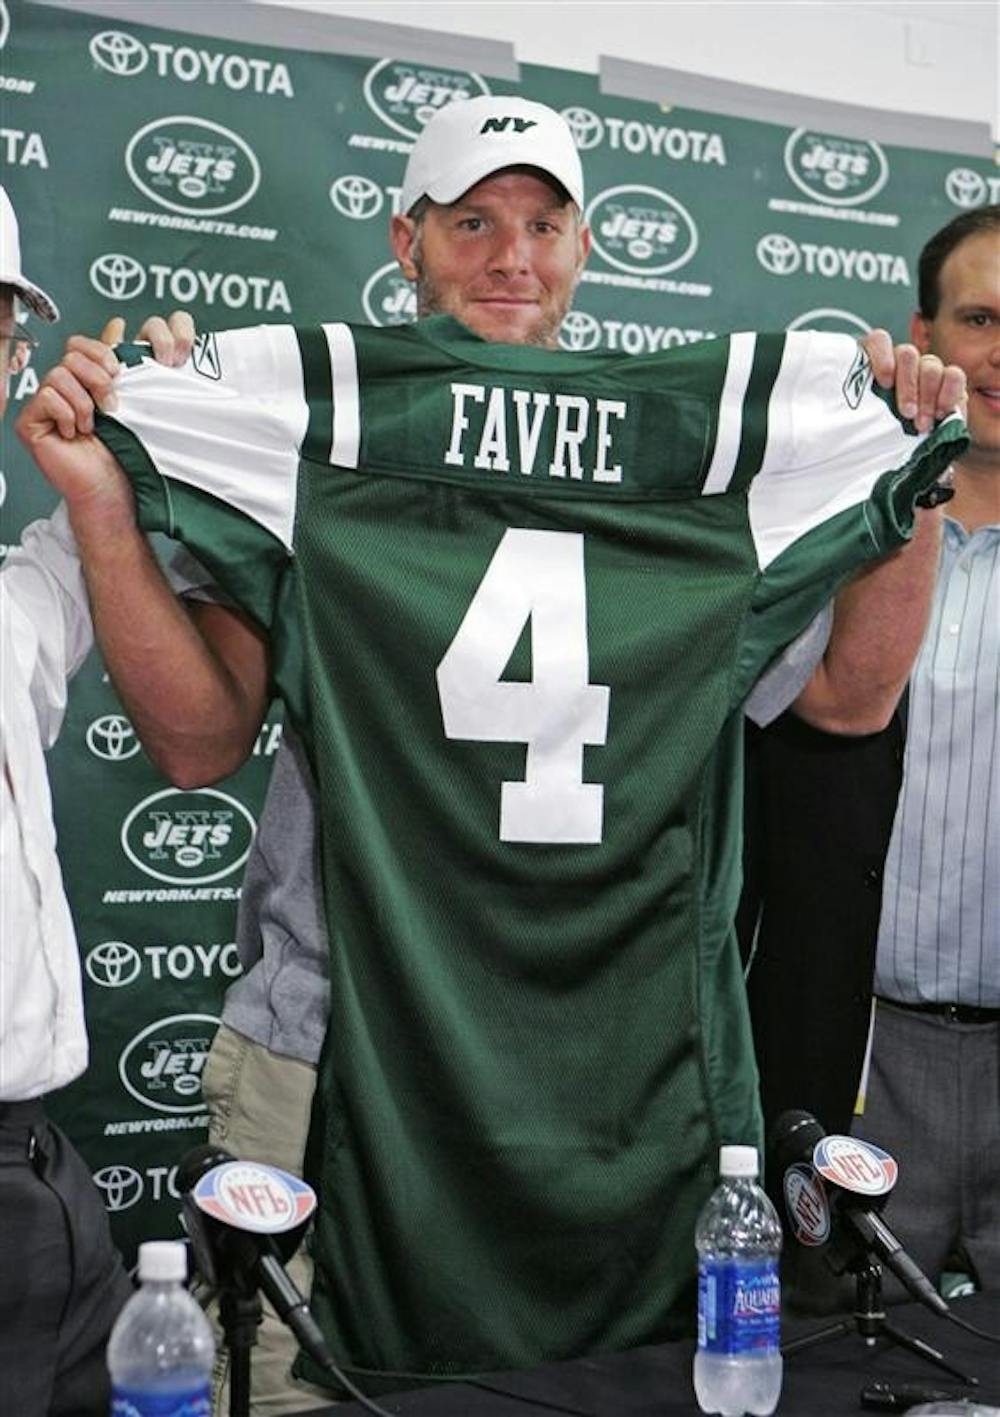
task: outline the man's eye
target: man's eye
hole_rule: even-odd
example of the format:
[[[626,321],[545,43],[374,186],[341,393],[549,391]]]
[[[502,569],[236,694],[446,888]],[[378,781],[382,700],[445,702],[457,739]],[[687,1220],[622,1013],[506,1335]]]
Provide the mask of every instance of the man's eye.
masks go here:
[[[461,229],[473,231],[477,231],[482,228],[483,223],[481,218],[475,217],[467,217],[460,220],[458,224]]]

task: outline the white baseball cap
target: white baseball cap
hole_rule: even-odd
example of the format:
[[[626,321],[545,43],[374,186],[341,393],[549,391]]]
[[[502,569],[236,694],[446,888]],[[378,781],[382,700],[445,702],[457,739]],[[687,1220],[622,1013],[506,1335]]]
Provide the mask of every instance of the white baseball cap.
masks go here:
[[[13,287],[22,301],[43,321],[52,322],[59,318],[58,308],[49,296],[39,287],[24,276],[21,269],[20,245],[18,225],[14,209],[4,188],[0,185],[0,285],[8,285]]]
[[[429,121],[418,138],[408,160],[401,193],[401,211],[407,214],[424,195],[441,204],[451,204],[478,182],[500,169],[512,166],[534,166],[558,181],[580,209],[583,205],[583,177],[579,155],[568,124],[558,112],[543,104],[512,96],[490,95],[452,101]]]

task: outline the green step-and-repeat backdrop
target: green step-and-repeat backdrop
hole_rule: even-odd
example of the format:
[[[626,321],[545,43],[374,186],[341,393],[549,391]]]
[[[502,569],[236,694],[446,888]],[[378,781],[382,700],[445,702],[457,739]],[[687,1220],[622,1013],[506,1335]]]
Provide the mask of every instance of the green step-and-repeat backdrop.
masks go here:
[[[4,179],[20,217],[28,269],[61,303],[62,326],[44,330],[36,362],[15,380],[0,461],[0,540],[7,546],[55,501],[16,443],[9,423],[71,331],[97,332],[112,313],[125,314],[133,331],[147,314],[187,306],[203,330],[267,321],[362,320],[384,325],[414,318],[414,297],[390,257],[386,236],[407,154],[422,125],[442,106],[480,92],[522,92],[564,112],[583,156],[594,251],[560,338],[567,349],[643,353],[740,328],[829,328],[859,333],[878,323],[903,336],[915,299],[915,258],[926,236],[961,210],[1000,199],[1000,179],[987,160],[910,149],[607,96],[592,75],[522,65],[519,85],[437,65],[321,53],[209,38],[14,0],[0,0],[0,144]],[[76,679],[62,736],[49,756],[63,865],[78,931],[91,1042],[90,1071],[52,1101],[52,1111],[88,1158],[128,1259],[141,1238],[178,1233],[175,1163],[206,1135],[199,1080],[227,986],[240,970],[232,938],[241,877],[280,732],[280,713],[272,710],[245,768],[210,790],[174,791],[148,762],[95,652]]]

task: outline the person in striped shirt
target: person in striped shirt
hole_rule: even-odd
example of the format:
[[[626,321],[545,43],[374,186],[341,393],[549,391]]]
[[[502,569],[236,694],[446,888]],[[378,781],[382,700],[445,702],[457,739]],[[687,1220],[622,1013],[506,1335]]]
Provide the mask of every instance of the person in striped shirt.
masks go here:
[[[793,1106],[813,1110],[831,1132],[853,1129],[895,1155],[901,1166],[888,1217],[909,1252],[931,1277],[957,1267],[986,1289],[1000,1282],[1000,205],[963,212],[928,240],[919,257],[919,307],[910,334],[919,349],[960,365],[968,377],[970,445],[950,469],[954,495],[945,505],[940,563],[929,624],[904,699],[885,727],[857,738],[830,735],[841,726],[806,694],[764,733],[750,730],[756,795],[748,814],[747,837],[756,874],[743,905],[744,946],[754,949],[748,982],[766,1120]],[[804,1308],[826,1308],[836,1300],[802,1256],[794,1295]],[[868,1076],[858,1097],[874,988],[876,998]],[[905,1297],[890,1278],[887,1296]]]
[[[942,554],[931,617],[910,681],[903,780],[885,865],[875,971],[876,1011],[870,1074],[858,1130],[893,1151],[900,1163],[900,1179],[892,1203],[893,1223],[918,1262],[935,1277],[956,1258],[983,1288],[1000,1288],[1000,204],[958,216],[927,243],[919,261],[920,309],[912,321],[912,337],[918,346],[964,368],[968,379],[970,447],[953,466],[954,499],[946,506]]]

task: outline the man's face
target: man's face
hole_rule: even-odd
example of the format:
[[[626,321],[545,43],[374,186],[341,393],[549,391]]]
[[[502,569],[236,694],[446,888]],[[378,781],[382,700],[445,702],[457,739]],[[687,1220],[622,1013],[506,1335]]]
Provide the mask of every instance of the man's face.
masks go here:
[[[943,264],[939,278],[940,303],[937,314],[931,320],[915,314],[911,326],[911,337],[921,351],[934,353],[947,363],[957,363],[965,371],[968,383],[968,423],[973,451],[1000,462],[1000,232],[989,231],[969,236],[952,251]]]
[[[393,217],[391,232],[392,247],[407,279],[417,282],[418,315],[449,313],[485,340],[554,347],[590,247],[589,232],[580,225],[575,208],[546,180],[530,172],[510,168],[485,178],[448,207],[431,203],[419,224],[405,215]]]

